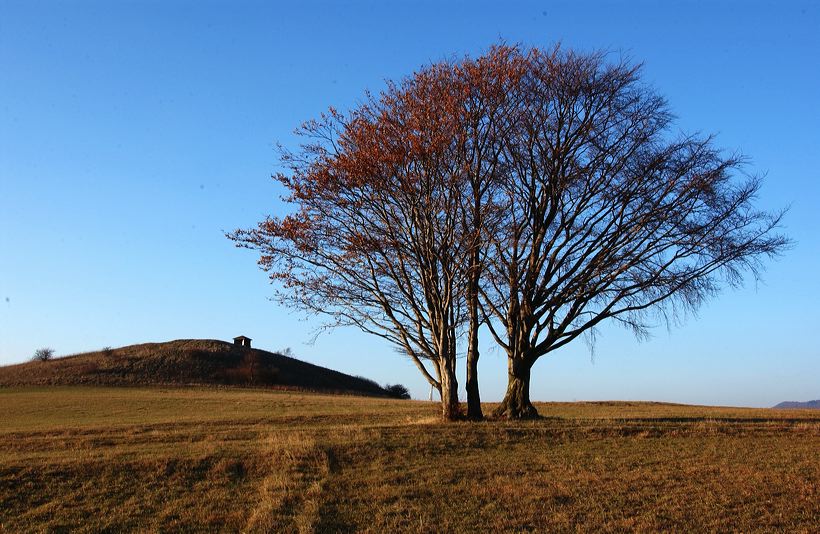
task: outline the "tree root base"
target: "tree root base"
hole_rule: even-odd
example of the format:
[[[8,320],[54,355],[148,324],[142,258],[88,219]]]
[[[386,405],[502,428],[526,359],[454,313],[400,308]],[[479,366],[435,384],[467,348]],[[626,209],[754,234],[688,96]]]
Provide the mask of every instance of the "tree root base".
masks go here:
[[[510,406],[503,404],[492,412],[493,419],[526,420],[539,419],[541,418],[534,406],[530,405],[522,406]]]

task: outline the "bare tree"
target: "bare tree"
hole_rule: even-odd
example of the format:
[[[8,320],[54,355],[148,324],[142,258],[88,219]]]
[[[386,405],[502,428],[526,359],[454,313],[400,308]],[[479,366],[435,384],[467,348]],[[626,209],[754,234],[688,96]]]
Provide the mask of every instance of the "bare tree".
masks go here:
[[[278,296],[283,303],[331,317],[328,326],[354,325],[391,342],[412,361],[441,396],[443,417],[451,420],[459,415],[456,369],[459,341],[466,333],[468,416],[482,417],[478,385],[479,327],[483,322],[508,356],[508,390],[496,415],[520,418],[537,415],[529,399],[530,368],[539,358],[594,330],[606,318],[646,335],[654,314],[667,318],[694,309],[726,283],[739,284],[745,271],[757,276],[763,258],[781,252],[789,241],[773,232],[782,214],[757,211],[752,205],[760,180],[744,175],[742,157],[722,155],[709,137],[671,136],[672,116],[664,99],[640,82],[640,68],[624,63],[608,64],[603,55],[496,46],[480,58],[434,64],[367,100],[345,116],[333,110],[298,130],[306,141],[296,153],[282,152],[288,171],[275,177],[286,187],[294,213],[229,235],[238,245],[260,251],[260,264],[280,286]]]
[[[508,175],[504,181],[504,219],[488,256],[482,302],[494,337],[508,354],[508,389],[496,415],[519,418],[538,415],[529,398],[530,370],[535,361],[584,335],[594,336],[594,328],[607,318],[630,328],[640,337],[646,334],[654,315],[666,318],[694,309],[726,283],[739,284],[745,271],[757,276],[763,257],[775,255],[788,245],[787,239],[773,233],[783,213],[770,214],[754,209],[753,201],[761,181],[743,174],[743,158],[723,155],[709,137],[671,136],[672,116],[664,99],[640,82],[640,68],[623,62],[608,64],[604,55],[564,52],[556,48],[550,52],[536,49],[518,53],[525,63],[517,109],[507,109],[503,159]]]
[[[333,110],[318,120],[304,124],[299,133],[308,140],[297,153],[282,153],[289,172],[276,176],[290,193],[288,200],[298,209],[284,218],[269,218],[254,229],[237,231],[228,236],[242,246],[260,251],[260,264],[283,289],[277,294],[283,303],[331,317],[328,326],[353,325],[389,341],[414,362],[422,374],[441,394],[443,418],[453,419],[459,416],[456,372],[457,340],[463,322],[467,246],[461,234],[460,207],[463,172],[451,154],[462,139],[459,86],[452,84],[452,68],[447,64],[431,66],[399,84],[392,84],[378,97],[372,97],[346,117]]]
[[[462,213],[462,234],[466,246],[468,271],[464,290],[466,310],[468,316],[466,366],[467,417],[480,420],[483,416],[478,380],[479,342],[479,329],[483,321],[479,300],[484,265],[489,243],[493,241],[501,220],[496,197],[502,189],[499,183],[505,176],[502,154],[503,144],[510,122],[507,118],[510,109],[515,109],[519,93],[514,90],[523,72],[521,59],[514,48],[494,45],[485,55],[475,59],[465,58],[453,65],[452,85],[459,86],[464,97],[459,102],[461,110],[458,128],[462,131],[456,148],[450,155],[463,172],[460,206]]]
[[[53,359],[54,353],[54,349],[50,348],[42,348],[37,350],[36,350],[32,358],[32,361],[48,361]]]

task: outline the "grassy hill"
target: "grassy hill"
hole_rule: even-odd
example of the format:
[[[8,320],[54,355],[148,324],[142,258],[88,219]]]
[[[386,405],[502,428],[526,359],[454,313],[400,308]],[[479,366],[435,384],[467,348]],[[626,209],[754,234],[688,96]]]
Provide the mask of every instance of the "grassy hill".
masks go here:
[[[779,409],[820,409],[820,400],[812,400],[810,401],[801,402],[795,401],[785,401],[778,404],[772,408]]]
[[[383,396],[387,393],[376,383],[364,378],[352,376],[279,354],[257,349],[244,349],[227,342],[216,340],[177,340],[163,343],[148,343],[57,358],[49,361],[33,361],[15,365],[0,367],[0,386],[51,385],[141,386],[146,385],[229,385],[330,391]]]
[[[161,388],[27,387],[0,390],[0,532],[576,532],[816,532],[820,519],[820,413],[815,411],[724,408],[635,402],[537,403],[543,420],[440,423],[436,403],[237,388]]]

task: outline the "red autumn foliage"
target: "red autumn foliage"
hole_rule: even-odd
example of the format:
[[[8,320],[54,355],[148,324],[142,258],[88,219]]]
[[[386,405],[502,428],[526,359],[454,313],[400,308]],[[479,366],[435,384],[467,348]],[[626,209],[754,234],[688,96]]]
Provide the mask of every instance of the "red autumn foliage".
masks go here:
[[[595,326],[610,318],[643,335],[649,325],[647,313],[673,314],[695,308],[724,282],[737,283],[743,272],[757,273],[762,257],[776,255],[789,241],[772,233],[781,215],[756,211],[751,204],[760,185],[757,179],[736,180],[744,164],[741,157],[724,157],[709,138],[671,136],[672,116],[664,99],[640,82],[640,67],[606,61],[605,55],[497,46],[480,57],[433,64],[388,87],[345,114],[334,109],[302,125],[298,132],[304,141],[297,153],[281,152],[286,170],[275,177],[286,188],[293,213],[229,235],[238,245],[260,251],[260,266],[281,284],[280,301],[331,318],[329,326],[352,325],[391,341],[441,394],[444,418],[458,417],[456,365],[460,339],[466,335],[468,416],[481,417],[477,377],[478,327],[484,323],[508,356],[508,391],[497,415],[523,418],[537,414],[529,399],[529,372],[536,360],[583,335],[593,336]]]

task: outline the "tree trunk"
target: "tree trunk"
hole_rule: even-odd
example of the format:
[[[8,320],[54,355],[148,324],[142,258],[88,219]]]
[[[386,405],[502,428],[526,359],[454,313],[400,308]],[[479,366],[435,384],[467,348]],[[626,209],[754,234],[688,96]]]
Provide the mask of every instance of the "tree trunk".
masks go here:
[[[468,351],[467,360],[467,377],[466,381],[467,403],[467,418],[475,420],[479,420],[483,419],[483,413],[481,407],[480,395],[478,381],[478,370],[477,366],[479,355],[477,344],[473,350]]]
[[[511,419],[525,419],[538,417],[538,412],[531,403],[529,393],[531,364],[521,359],[515,358],[509,358],[508,363],[508,387],[504,398],[500,405],[492,414],[496,417],[501,417]]]
[[[448,365],[441,373],[440,389],[442,410],[442,416],[445,421],[451,421],[459,419],[461,414],[458,397],[458,385],[454,369]]]
[[[478,292],[477,288],[478,284],[477,271],[477,266],[473,274],[474,278],[470,280],[470,284],[468,300],[469,312],[469,331],[467,357],[467,373],[466,382],[467,404],[467,417],[474,420],[478,420],[483,419],[483,413],[481,407],[480,394],[478,380],[478,372],[479,348],[478,331],[480,323],[478,304]],[[477,257],[473,260],[477,263]]]
[[[478,246],[475,246],[470,255],[470,276],[467,282],[467,304],[470,320],[467,347],[467,418],[475,420],[484,419],[484,414],[481,410],[481,395],[478,388],[478,359],[479,355],[478,346],[478,328],[481,324],[481,319],[478,308],[478,285],[480,281],[481,269]],[[480,204],[476,199],[475,213],[480,213]],[[481,233],[477,232],[476,240]]]

